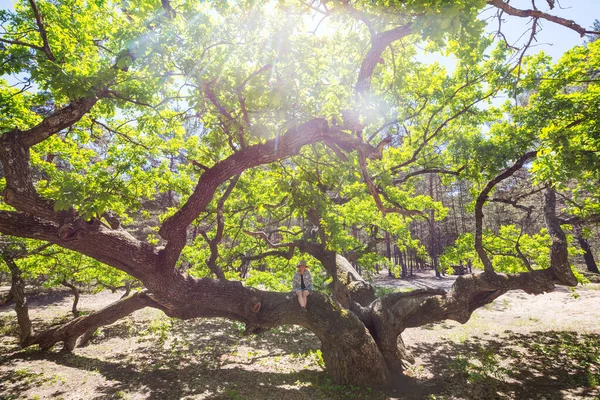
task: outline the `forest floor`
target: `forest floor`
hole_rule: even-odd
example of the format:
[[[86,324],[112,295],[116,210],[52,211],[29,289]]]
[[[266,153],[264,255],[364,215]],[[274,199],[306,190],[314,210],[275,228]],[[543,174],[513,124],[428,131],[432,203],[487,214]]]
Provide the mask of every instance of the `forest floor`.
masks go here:
[[[72,354],[59,352],[59,346],[44,354],[35,349],[19,350],[17,346],[15,316],[12,306],[0,306],[0,399],[232,399],[542,399],[600,399],[600,283],[591,283],[572,291],[560,288],[552,293],[532,297],[521,291],[511,292],[475,312],[469,322],[463,325],[449,321],[408,330],[403,335],[404,341],[416,359],[403,378],[390,387],[368,389],[333,385],[323,370],[318,339],[310,332],[300,327],[283,327],[254,337],[242,337],[242,324],[219,319],[181,321],[169,319],[157,310],[145,309],[100,330],[88,346],[76,349]],[[37,329],[70,318],[71,297],[67,291],[31,294],[29,301],[30,314]],[[405,281],[380,275],[374,281],[384,292],[411,287],[450,287],[455,277],[435,278],[432,273],[420,273],[413,279]],[[83,310],[96,310],[120,297],[119,293],[102,292],[82,296],[80,303]],[[7,287],[1,287],[0,296],[6,295]]]

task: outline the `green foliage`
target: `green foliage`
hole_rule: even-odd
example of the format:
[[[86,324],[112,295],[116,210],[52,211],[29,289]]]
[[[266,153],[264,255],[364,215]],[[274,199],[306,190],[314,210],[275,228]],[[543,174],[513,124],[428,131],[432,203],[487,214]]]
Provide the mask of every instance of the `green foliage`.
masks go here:
[[[246,285],[255,287],[266,290],[283,291],[291,291],[291,276],[287,277],[289,274],[269,272],[264,271],[252,271],[249,278],[245,280]]]
[[[325,362],[324,362],[322,353],[320,349],[316,349],[318,350],[310,350],[309,352],[309,356],[313,358],[318,366],[324,369],[325,367]]]
[[[517,242],[521,252],[529,261],[532,269],[544,269],[550,267],[550,253],[549,249],[552,241],[544,227],[538,234],[529,235],[524,233],[514,225],[505,225],[500,227],[499,232],[495,233],[489,230],[485,231],[483,237],[483,246],[489,254],[495,270],[499,272],[509,273],[526,272],[527,268],[523,260],[519,256],[516,248]],[[458,238],[454,246],[446,248],[444,252],[440,257],[440,263],[443,268],[449,268],[453,265],[464,265],[468,262],[472,263],[473,267],[482,269],[483,267],[476,253],[474,246],[474,234],[468,233]],[[568,252],[572,255],[580,254],[581,250],[570,244]],[[569,234],[567,242],[572,243],[572,238]],[[580,274],[575,274],[582,278]]]
[[[97,290],[103,290],[105,286],[118,287],[123,285],[125,281],[134,279],[125,273],[84,255],[55,245],[49,245],[37,240],[21,239],[3,236],[0,245],[0,251],[2,255],[12,257],[20,270],[23,278],[28,281],[41,281],[44,287],[51,288],[59,286],[66,282],[81,287],[85,286],[93,287]],[[0,265],[0,271],[8,272],[7,264],[3,261]]]
[[[600,179],[599,93],[600,40],[572,49],[554,66],[546,54],[525,57],[519,69],[509,65],[515,51],[485,35],[478,16],[486,0],[353,1],[352,7],[369,18],[371,29],[381,33],[409,24],[412,33],[386,47],[376,65],[369,93],[355,95],[359,67],[372,43],[368,27],[358,22],[342,3],[327,2],[330,12],[317,27],[310,8],[301,2],[284,1],[226,2],[191,1],[176,5],[176,17],[167,19],[159,2],[62,0],[38,2],[52,55],[42,50],[44,44],[29,2],[23,1],[0,13],[4,42],[0,48],[0,75],[29,80],[34,87],[12,86],[0,79],[0,131],[34,127],[46,116],[82,97],[101,93],[103,97],[82,119],[31,149],[31,165],[37,191],[60,211],[72,209],[84,218],[107,225],[106,212],[116,213],[124,227],[157,246],[163,244],[156,234],[160,223],[185,203],[203,172],[243,148],[277,138],[300,123],[321,116],[348,134],[358,131],[374,145],[387,136],[393,138],[379,159],[368,160],[366,168],[384,208],[413,212],[409,218],[398,213],[382,213],[368,188],[358,154],[327,142],[307,145],[294,157],[243,172],[223,207],[223,238],[218,245],[217,262],[231,280],[249,271],[245,284],[271,290],[288,290],[298,253],[289,262],[249,231],[266,231],[274,242],[284,243],[302,239],[341,253],[358,253],[360,266],[367,271],[387,262],[368,245],[387,232],[401,251],[413,248],[422,257],[427,251],[409,228],[432,212],[436,221],[447,219],[449,208],[422,190],[427,175],[414,173],[426,169],[460,172],[460,178],[468,180],[473,194],[526,151],[537,150],[538,157],[529,168],[535,182],[550,183],[573,198],[564,209],[569,214],[584,217],[600,212],[597,183]],[[52,247],[19,261],[28,279],[43,276],[49,287],[67,279],[86,284],[101,282],[117,287],[127,276],[81,255]],[[548,267],[549,236],[543,231],[533,235],[522,234],[515,225],[504,225],[496,232],[485,232],[484,243],[498,272],[525,271],[523,261],[512,255],[516,241],[534,269]],[[228,185],[222,185],[192,227],[194,232],[177,265],[195,277],[212,276],[206,262],[212,254],[207,242],[218,236],[217,206]],[[478,267],[471,236],[464,235],[440,259],[444,268],[469,260]],[[456,69],[450,73],[439,64],[418,61],[435,53],[456,58]],[[327,278],[316,261],[312,270],[316,287],[325,289]],[[492,100],[500,94],[519,99],[499,106]],[[443,175],[443,184],[451,184],[457,174]],[[27,251],[34,250],[38,242],[27,241]],[[348,129],[353,119],[361,129]]]
[[[155,337],[157,341],[160,345],[164,344],[171,335],[171,331],[173,330],[173,323],[171,319],[167,318],[160,317],[152,320],[148,325],[146,329],[140,332],[141,336],[151,335]]]

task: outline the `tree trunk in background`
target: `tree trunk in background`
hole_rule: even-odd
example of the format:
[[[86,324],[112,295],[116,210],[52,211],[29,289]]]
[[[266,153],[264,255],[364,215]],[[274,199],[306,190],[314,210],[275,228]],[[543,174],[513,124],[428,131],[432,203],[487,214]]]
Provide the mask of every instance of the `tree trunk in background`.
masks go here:
[[[28,314],[28,309],[27,300],[25,294],[25,283],[21,276],[21,272],[18,266],[12,258],[5,256],[4,260],[8,266],[11,272],[12,279],[11,292],[15,302],[15,311],[16,311],[19,328],[19,337],[20,343],[22,346],[31,335],[32,331],[32,324]]]
[[[128,297],[131,291],[131,281],[125,281],[125,286],[124,284],[125,291],[124,293],[121,297],[121,299],[124,299],[126,297]]]
[[[72,306],[72,314],[76,319],[79,315],[79,311],[77,310],[77,306],[79,301],[80,295],[79,291],[76,286],[64,280],[60,283],[64,286],[65,286],[70,289],[74,296],[74,298]]]
[[[550,255],[551,269],[554,273],[558,281],[564,285],[573,286],[577,285],[577,280],[571,269],[568,258],[568,246],[566,236],[562,229],[560,221],[556,215],[556,193],[554,189],[549,186],[544,195],[544,215],[548,231],[552,239],[552,243],[550,251]]]
[[[386,256],[390,262],[392,261],[391,252],[391,241],[390,236],[388,232],[385,232],[386,248]],[[392,272],[391,265],[390,267],[388,263],[388,276],[393,278],[394,274]]]
[[[402,279],[406,279],[407,277],[407,255],[406,251],[402,252],[399,252],[399,255],[401,267],[401,277]]]
[[[459,190],[459,207],[461,218],[461,228],[462,228],[460,233],[463,234],[467,232],[465,220],[465,208],[463,200],[462,180],[459,180],[459,186],[458,184]]]
[[[450,197],[452,212],[452,219],[455,236],[457,239],[460,235],[460,234],[458,226],[458,217],[455,204],[455,196],[453,192]],[[451,191],[454,192],[453,187],[454,189],[454,185],[451,186]]]
[[[436,234],[434,216],[435,216],[435,212],[432,208],[429,212],[430,227],[431,255],[432,264],[434,269],[435,269],[436,277],[442,277],[438,268],[437,256],[436,251],[437,251],[436,246]],[[432,199],[434,198],[433,185],[433,174],[429,174],[429,194]]]
[[[600,273],[589,244],[587,240],[583,237],[582,232],[582,227],[579,225],[575,225],[574,229],[577,236],[577,239],[581,248],[584,252],[583,256],[587,267],[587,271],[594,273]]]

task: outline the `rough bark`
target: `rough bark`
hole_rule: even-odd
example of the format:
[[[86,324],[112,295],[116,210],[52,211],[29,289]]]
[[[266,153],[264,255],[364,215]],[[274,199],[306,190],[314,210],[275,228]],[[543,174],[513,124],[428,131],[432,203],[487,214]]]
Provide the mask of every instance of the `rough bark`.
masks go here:
[[[466,322],[474,310],[492,301],[508,290],[522,289],[535,294],[553,290],[558,281],[552,269],[516,275],[484,274],[459,277],[451,292],[424,290],[407,293],[396,293],[374,300],[365,307],[353,301],[351,313],[329,297],[316,293],[309,297],[308,313],[302,313],[296,300],[291,294],[267,292],[245,287],[237,282],[194,279],[174,271],[164,271],[146,284],[154,294],[138,294],[90,315],[78,318],[61,327],[54,328],[29,340],[27,344],[39,344],[43,348],[48,348],[59,341],[65,342],[65,349],[73,349],[78,337],[104,324],[111,323],[137,309],[147,306],[158,307],[171,316],[185,319],[200,317],[225,317],[246,323],[246,333],[257,333],[285,323],[300,325],[312,330],[321,340],[326,367],[335,382],[339,383],[371,386],[389,380],[390,376],[402,370],[403,360],[410,360],[399,336],[404,329],[447,319],[453,319],[462,323]]]
[[[346,384],[372,385],[385,382],[387,370],[375,342],[363,324],[354,314],[343,309],[339,304],[328,297],[315,292],[308,301],[308,313],[302,313],[295,298],[288,293],[265,292],[245,287],[236,282],[195,279],[178,274],[172,277],[168,299],[145,292],[141,292],[119,301],[97,312],[77,318],[61,326],[53,328],[29,338],[24,345],[29,346],[38,344],[43,350],[47,350],[59,342],[64,342],[64,350],[72,350],[77,342],[77,338],[100,327],[114,322],[138,309],[148,306],[159,308],[170,316],[184,319],[221,316],[247,323],[247,334],[257,333],[282,324],[294,324],[303,326],[314,332],[321,339],[323,356],[329,372],[335,382]]]
[[[305,326],[314,331],[322,339],[324,359],[335,382],[370,385],[384,382],[387,370],[376,344],[362,323],[351,313],[342,309],[338,304],[316,295],[309,300],[310,316],[304,318],[299,311],[297,302],[287,300],[283,294],[270,294],[262,301],[256,301],[257,291],[250,291],[235,283],[221,285],[211,280],[194,280],[169,267],[164,251],[138,240],[123,230],[109,228],[95,221],[83,221],[73,215],[63,219],[55,214],[49,203],[43,203],[38,207],[35,203],[27,209],[28,213],[0,211],[0,231],[12,235],[48,241],[90,256],[124,271],[141,280],[153,294],[154,307],[158,303],[169,315],[184,318],[221,316],[246,322],[251,327],[250,332],[281,324],[297,324]],[[113,306],[94,314],[78,318],[58,328],[54,328],[28,339],[25,345],[38,344],[45,349],[62,340],[66,349],[73,349],[78,337],[101,326],[112,322],[147,303],[135,297],[136,301],[124,299],[125,305]],[[330,137],[338,137],[360,146],[358,139],[333,132]],[[358,276],[350,264],[346,263],[347,270],[344,280],[352,282],[352,276]],[[15,190],[14,204],[29,193]],[[0,154],[10,165],[10,159],[18,154]],[[30,183],[31,175],[22,179],[23,183]],[[373,151],[372,146],[362,148],[363,152]],[[37,201],[36,192],[30,197]],[[27,154],[28,149],[23,148],[22,154]],[[21,173],[12,169],[11,174]],[[332,252],[334,262],[337,256]]]
[[[11,272],[12,282],[10,293],[12,294],[15,302],[15,311],[17,315],[17,319],[19,328],[19,341],[22,346],[28,339],[32,333],[32,324],[29,317],[27,299],[25,295],[25,283],[21,275],[21,271],[16,263],[12,258],[5,256],[3,259],[8,266]]]
[[[372,302],[375,297],[372,285],[366,282],[347,259],[334,251],[325,249],[320,244],[303,242],[296,242],[299,250],[308,254],[318,259],[332,278],[332,288],[333,298],[345,308],[350,309],[352,302],[356,302],[362,305],[366,305]]]

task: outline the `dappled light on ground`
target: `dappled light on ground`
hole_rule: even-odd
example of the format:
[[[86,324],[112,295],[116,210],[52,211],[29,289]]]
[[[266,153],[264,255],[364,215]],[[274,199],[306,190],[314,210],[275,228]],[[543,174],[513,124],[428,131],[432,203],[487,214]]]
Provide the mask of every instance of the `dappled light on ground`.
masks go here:
[[[535,332],[524,334],[506,330],[500,339],[484,339],[475,337],[463,342],[444,340],[437,343],[426,343],[418,344],[412,348],[413,354],[423,360],[419,368],[409,371],[416,376],[425,375],[425,371],[433,376],[423,380],[425,384],[444,388],[441,394],[458,396],[460,398],[476,398],[539,399],[593,398],[598,395],[598,385],[600,381],[600,335],[579,334],[575,332]]]
[[[4,398],[62,398],[105,399],[119,398],[172,399],[424,399],[437,398],[480,399],[576,399],[597,397],[600,375],[600,325],[586,322],[593,318],[600,322],[600,312],[590,306],[600,300],[600,292],[592,285],[577,290],[577,297],[566,291],[532,298],[520,292],[512,292],[480,310],[464,325],[449,321],[408,330],[404,339],[417,361],[407,369],[405,375],[384,388],[360,388],[333,385],[324,370],[319,341],[311,332],[299,327],[281,327],[257,336],[243,337],[244,325],[223,319],[190,320],[184,321],[167,318],[156,310],[145,309],[98,331],[86,347],[78,348],[71,354],[61,352],[58,345],[48,353],[42,353],[33,348],[19,350],[16,344],[16,328],[12,308],[4,306],[0,310],[2,337],[0,351],[0,395]],[[33,297],[31,313],[37,329],[70,317],[68,301],[48,305],[52,293]],[[97,307],[112,300],[113,294],[105,292],[95,295],[84,295],[83,303]],[[534,312],[545,307],[547,312],[535,318],[527,313],[526,306]],[[405,281],[389,280],[398,290],[405,289]],[[423,283],[436,281],[424,275],[418,278]],[[562,317],[555,310],[566,310]]]

